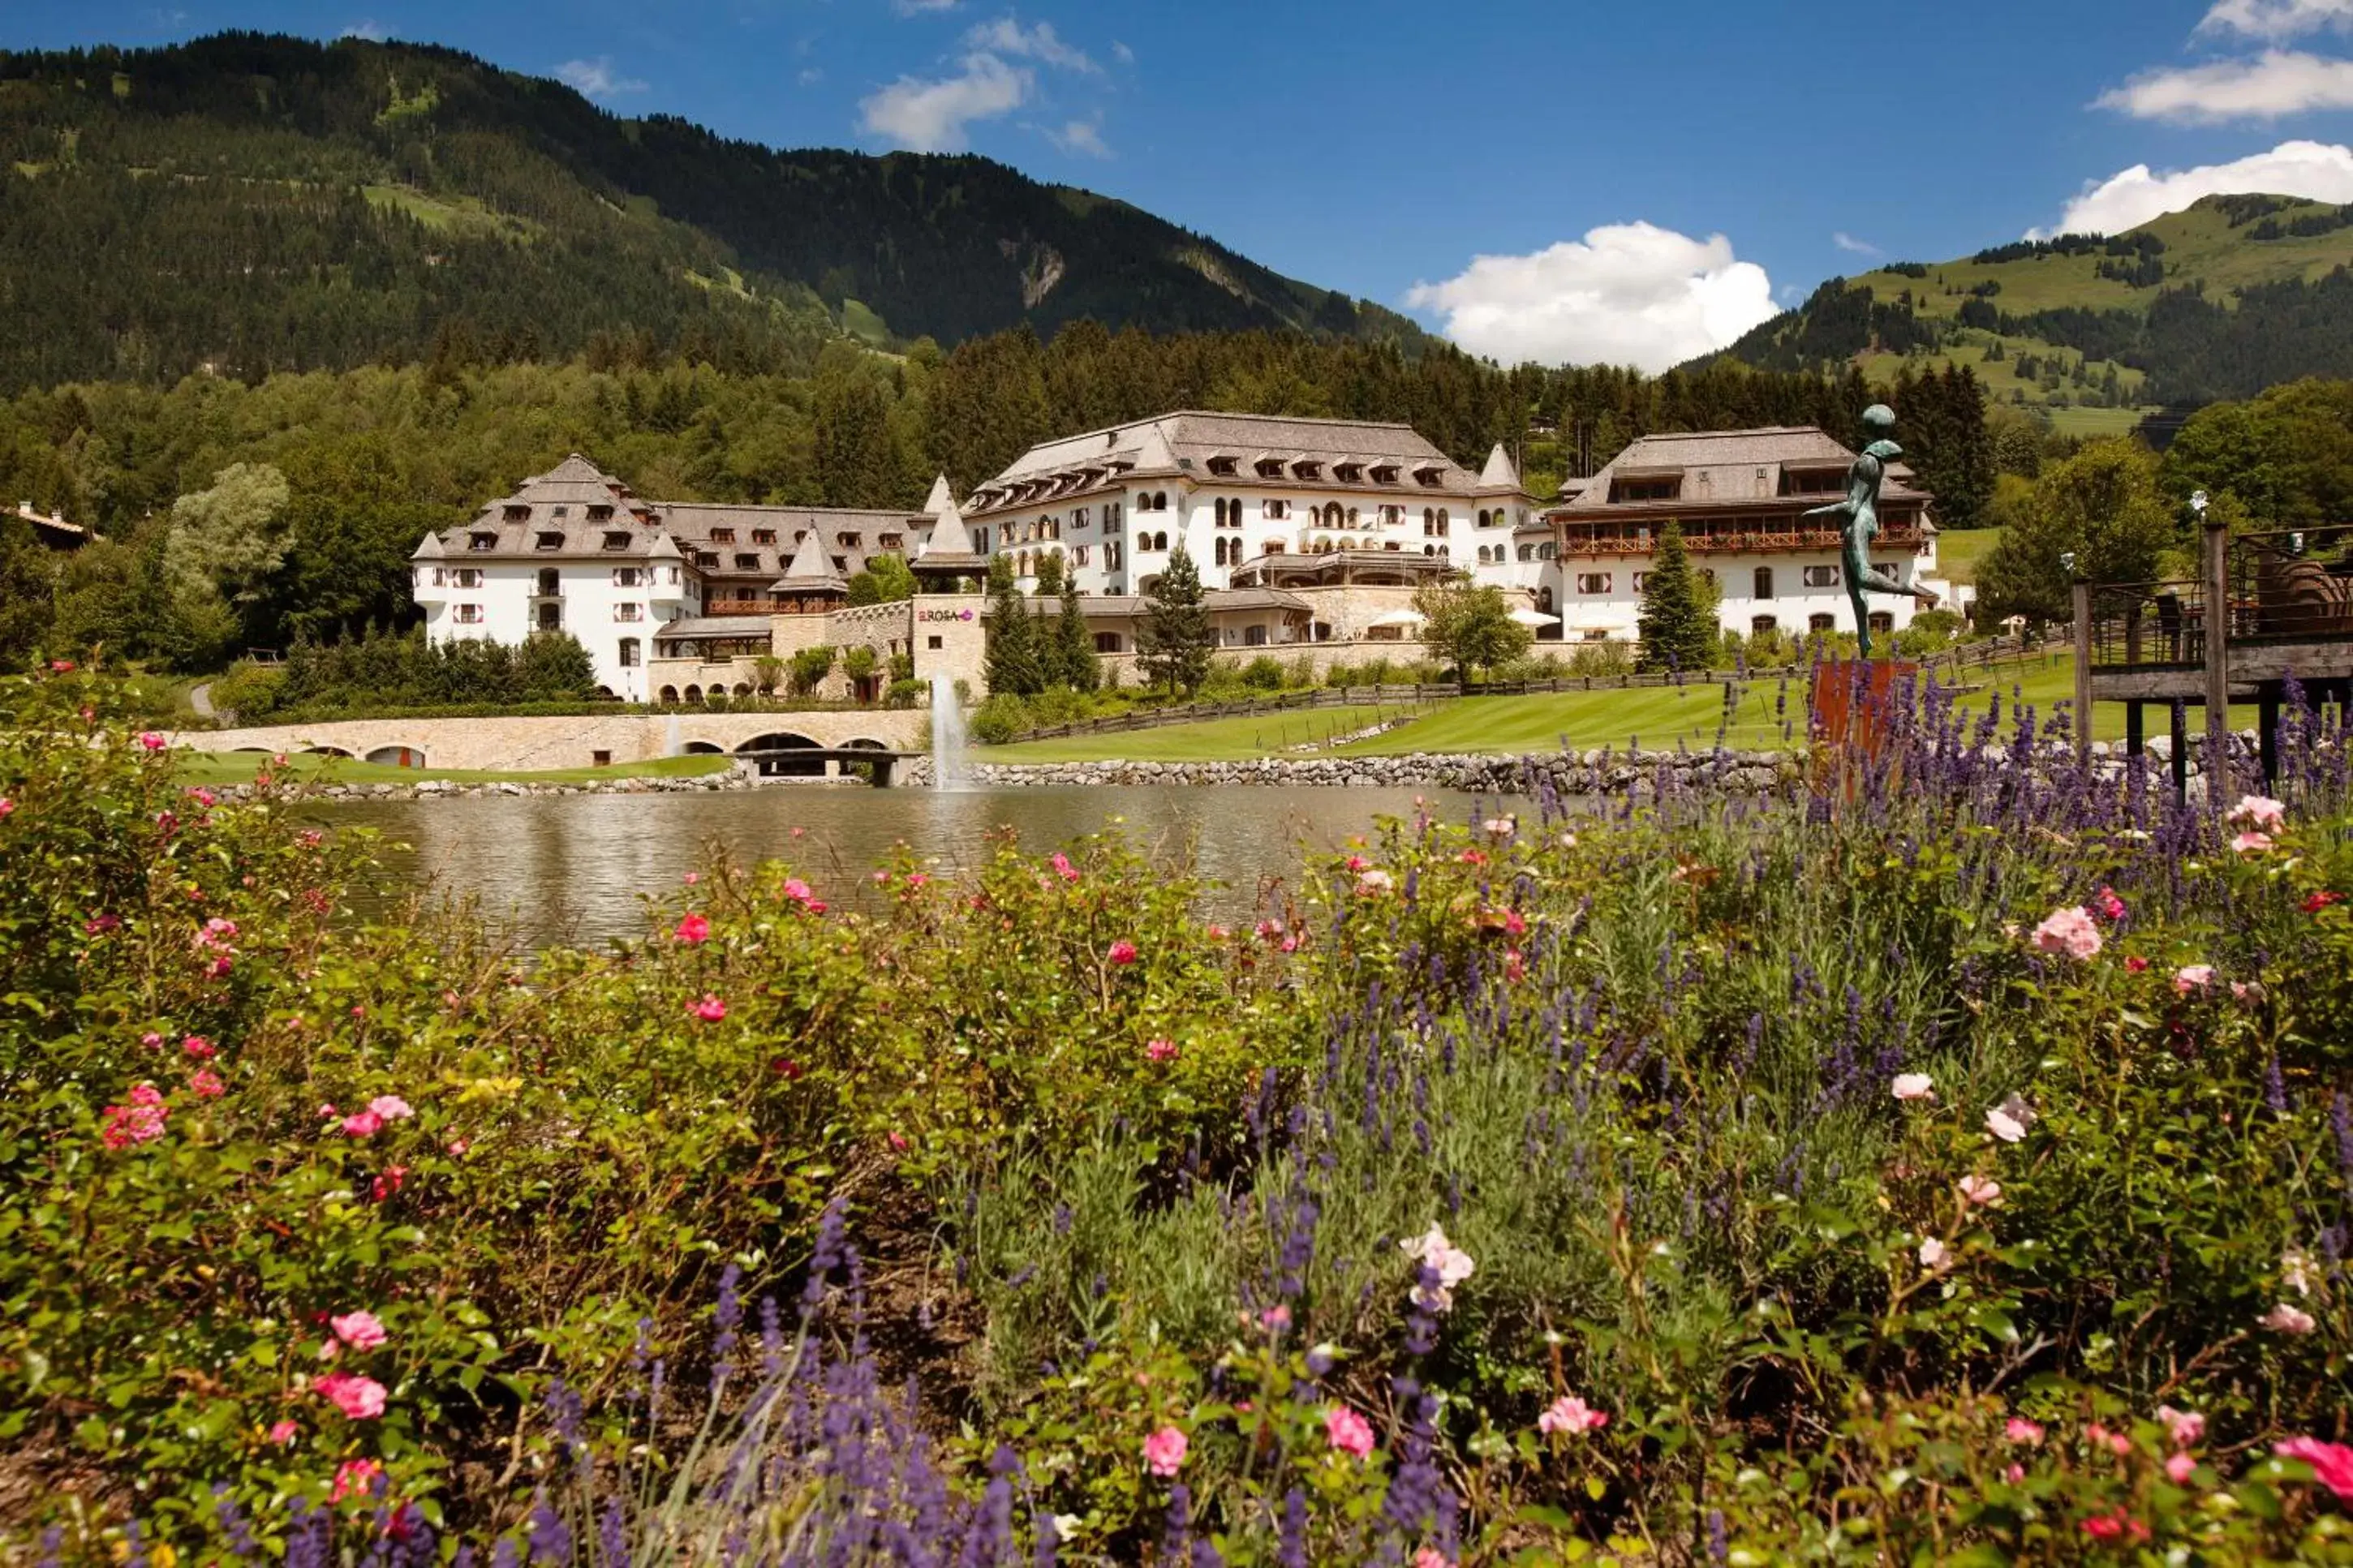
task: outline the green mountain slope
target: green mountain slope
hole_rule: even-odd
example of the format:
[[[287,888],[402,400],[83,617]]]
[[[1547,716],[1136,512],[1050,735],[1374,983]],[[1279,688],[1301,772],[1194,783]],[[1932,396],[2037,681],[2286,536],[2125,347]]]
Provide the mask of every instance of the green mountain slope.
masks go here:
[[[1901,263],[1852,279],[1831,279],[1800,307],[1754,330],[1727,352],[1751,365],[1788,370],[1853,363],[1876,380],[1890,377],[1904,362],[1968,364],[1996,401],[2044,410],[2076,426],[2129,423],[2145,408],[2249,396],[2274,384],[2305,375],[2353,374],[2353,209],[2280,196],[2214,196],[2120,236],[2010,244],[1943,264]]]
[[[1129,205],[1073,188],[1043,184],[983,158],[776,150],[723,139],[677,118],[617,119],[565,87],[434,47],[228,33],[164,50],[0,54],[0,390],[99,376],[164,382],[204,367],[236,375],[421,358],[454,334],[473,351],[520,358],[649,342],[750,369],[801,363],[823,338],[849,331],[873,342],[931,335],[945,343],[1028,322],[1045,331],[1081,318],[1158,330],[1288,329],[1427,343],[1407,318],[1284,277]]]

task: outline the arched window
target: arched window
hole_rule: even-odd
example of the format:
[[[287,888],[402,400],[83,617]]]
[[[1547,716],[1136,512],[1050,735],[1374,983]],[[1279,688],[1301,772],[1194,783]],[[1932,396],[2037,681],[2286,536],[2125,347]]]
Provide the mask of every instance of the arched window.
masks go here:
[[[1489,527],[1490,513],[1485,509],[1482,509],[1477,515],[1477,527],[1483,529]]]
[[[1226,526],[1227,511],[1227,500],[1223,498],[1217,498],[1214,503],[1214,526],[1221,530]]]
[[[660,689],[659,701],[664,704],[676,704],[680,700],[677,687],[666,685]]]
[[[1535,546],[1530,543],[1524,543],[1518,546],[1517,554],[1517,559],[1523,562],[1532,561],[1535,557]]]
[[[1451,529],[1450,517],[1447,509],[1440,508],[1438,512],[1437,527],[1440,537],[1446,537],[1450,535]]]
[[[1154,499],[1154,510],[1158,511],[1165,511],[1168,506],[1166,491],[1155,492]]]
[[[1324,510],[1324,520],[1325,526],[1336,528],[1342,525],[1343,510],[1339,502],[1335,501],[1327,504]]]
[[[1543,613],[1552,613],[1554,606],[1554,592],[1548,585],[1539,588],[1536,600],[1536,607]]]
[[[1432,537],[1435,531],[1435,512],[1433,509],[1425,508],[1422,521],[1425,537]]]

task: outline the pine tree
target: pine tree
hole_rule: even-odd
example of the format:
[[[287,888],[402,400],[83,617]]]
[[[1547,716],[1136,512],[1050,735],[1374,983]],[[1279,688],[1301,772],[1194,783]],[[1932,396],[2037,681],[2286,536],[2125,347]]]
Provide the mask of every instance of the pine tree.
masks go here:
[[[1645,583],[1638,626],[1641,642],[1639,668],[1644,671],[1696,670],[1707,668],[1721,643],[1712,618],[1707,615],[1683,540],[1679,522],[1670,519],[1662,530]]]
[[[1054,632],[1052,677],[1057,683],[1082,692],[1094,692],[1101,685],[1102,670],[1082,609],[1080,597],[1075,583],[1066,578],[1061,589],[1060,616]]]
[[[1167,682],[1172,694],[1187,693],[1198,687],[1208,672],[1214,643],[1198,569],[1181,542],[1171,552],[1168,563],[1150,594],[1146,616],[1137,631],[1140,660],[1149,680]]]
[[[1039,645],[1039,632],[1024,596],[1019,593],[1009,558],[999,554],[992,559],[989,570],[990,620],[984,674],[991,695],[1032,696],[1043,691],[1047,683]]]

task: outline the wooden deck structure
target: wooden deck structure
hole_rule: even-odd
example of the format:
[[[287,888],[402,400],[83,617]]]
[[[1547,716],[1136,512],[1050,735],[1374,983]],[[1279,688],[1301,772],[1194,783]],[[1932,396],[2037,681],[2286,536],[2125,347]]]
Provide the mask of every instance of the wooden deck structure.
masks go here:
[[[2229,706],[2235,701],[2258,705],[2261,764],[2267,782],[2277,774],[2279,721],[2292,681],[2310,704],[2353,702],[2353,526],[2230,536],[2222,523],[2209,522],[2201,542],[2200,575],[2194,580],[2073,586],[2078,755],[2088,762],[2093,705],[2103,700],[2126,703],[2127,752],[2137,756],[2145,751],[2147,709],[2158,704],[2170,718],[2172,778],[2178,792],[2186,787],[2188,707],[2204,708],[2210,756],[2221,756],[2230,735]]]

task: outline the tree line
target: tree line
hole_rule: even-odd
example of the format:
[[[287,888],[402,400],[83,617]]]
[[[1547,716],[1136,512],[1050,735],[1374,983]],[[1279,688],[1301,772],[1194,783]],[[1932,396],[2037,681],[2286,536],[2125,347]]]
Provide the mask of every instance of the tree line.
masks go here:
[[[97,530],[104,540],[70,555],[50,555],[17,529],[0,553],[13,604],[0,618],[0,657],[102,644],[124,657],[206,670],[247,647],[280,648],[410,625],[409,555],[425,533],[450,527],[576,449],[655,500],[913,508],[940,472],[965,493],[1037,441],[1186,406],[1408,423],[1474,469],[1498,441],[1519,456],[1529,489],[1540,496],[1650,431],[1816,423],[1850,439],[1862,407],[1879,395],[1895,399],[1907,453],[1951,526],[1981,512],[1995,463],[1981,392],[1966,370],[1900,379],[1894,387],[1717,363],[1653,377],[1611,368],[1504,370],[1447,348],[1410,357],[1395,346],[1272,332],[1156,334],[1081,322],[1043,342],[1024,327],[943,350],[925,342],[895,357],[828,342],[806,374],[734,370],[682,360],[510,363],[472,356],[454,340],[424,364],[269,376],[257,384],[195,375],[164,389],[118,381],[79,383],[0,400],[0,501],[21,500]]]

